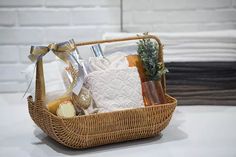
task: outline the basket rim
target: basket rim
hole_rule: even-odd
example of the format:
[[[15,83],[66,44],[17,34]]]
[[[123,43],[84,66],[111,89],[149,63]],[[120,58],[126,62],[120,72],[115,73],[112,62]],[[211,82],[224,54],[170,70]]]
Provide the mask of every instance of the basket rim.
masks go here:
[[[93,114],[85,115],[81,115],[79,116],[77,115],[73,117],[65,118],[60,117],[50,112],[44,105],[43,110],[49,114],[49,115],[59,119],[66,120],[78,119],[83,117],[83,118],[95,116],[104,115],[108,115],[116,113],[126,112],[135,110],[141,110],[145,108],[155,108],[159,107],[170,106],[175,105],[176,107],[177,101],[178,100],[168,94],[166,94],[164,95],[172,100],[173,101],[163,104],[153,105],[149,106],[145,106],[137,108],[131,109],[118,110],[118,111],[105,112]],[[27,97],[28,101],[31,101],[34,105],[35,103],[35,101],[33,101],[33,97],[31,95]]]

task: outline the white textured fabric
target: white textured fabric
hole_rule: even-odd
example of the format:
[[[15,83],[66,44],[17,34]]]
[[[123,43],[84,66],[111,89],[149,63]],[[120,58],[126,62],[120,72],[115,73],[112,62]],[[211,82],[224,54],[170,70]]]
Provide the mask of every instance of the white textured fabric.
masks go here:
[[[141,83],[137,69],[137,68],[133,67],[135,68],[115,69],[111,69],[99,71],[96,71],[89,74],[86,79],[86,84],[90,90],[92,94],[94,100],[99,110],[99,112],[107,112],[119,110],[137,108],[142,107],[144,106],[142,94],[141,89]]]
[[[90,71],[94,71],[110,69],[116,69],[127,68],[128,66],[128,62],[126,58],[127,54],[125,53],[120,52],[116,52],[108,56],[105,57],[107,58],[94,57],[90,57],[89,61],[90,67]]]

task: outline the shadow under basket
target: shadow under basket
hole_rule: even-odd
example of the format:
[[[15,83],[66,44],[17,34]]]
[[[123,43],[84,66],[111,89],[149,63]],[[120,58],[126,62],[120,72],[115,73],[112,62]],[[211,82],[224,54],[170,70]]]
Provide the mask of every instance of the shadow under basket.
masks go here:
[[[58,142],[68,147],[79,149],[93,147],[101,145],[126,141],[150,137],[157,135],[168,125],[177,104],[177,100],[165,93],[165,96],[167,103],[158,105],[147,106],[142,108],[124,110],[106,113],[102,113],[90,115],[78,116],[71,118],[61,118],[49,112],[45,106],[45,88],[43,72],[43,63],[41,58],[37,63],[36,72],[36,97],[34,102],[31,95],[28,98],[28,107],[31,118],[37,125],[40,128],[49,136]],[[144,36],[140,36],[118,39],[105,40],[80,43],[77,43],[76,46],[80,46],[101,43],[108,43],[112,42],[134,40],[148,38],[155,39],[159,45],[159,61],[163,63],[163,55],[161,41],[155,36],[148,35]],[[163,74],[162,82],[165,92],[165,78]]]

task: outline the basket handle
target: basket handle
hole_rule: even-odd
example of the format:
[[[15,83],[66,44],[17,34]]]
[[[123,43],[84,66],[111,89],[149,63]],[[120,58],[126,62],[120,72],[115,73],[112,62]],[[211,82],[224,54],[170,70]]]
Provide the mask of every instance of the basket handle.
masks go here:
[[[76,43],[76,46],[84,46],[96,44],[109,43],[115,42],[119,42],[133,40],[146,39],[148,38],[153,39],[158,43],[159,51],[158,55],[157,58],[158,56],[158,61],[162,63],[163,65],[163,67],[165,67],[163,53],[163,47],[164,47],[161,42],[159,38],[157,36],[153,35],[143,35],[141,36],[127,37],[123,38],[109,39],[105,40],[101,40],[85,42]],[[164,92],[166,93],[166,81],[165,74],[163,74],[161,78],[161,81]]]
[[[35,90],[35,100],[36,102],[41,101],[43,101],[44,103],[46,94],[45,87],[44,73],[43,70],[43,58],[41,57],[36,63],[36,75]]]
[[[76,46],[83,46],[95,44],[110,43],[115,42],[119,42],[133,40],[146,39],[148,38],[156,40],[157,44],[158,42],[159,52],[157,58],[158,56],[158,61],[162,63],[164,67],[163,52],[163,46],[160,40],[157,36],[151,35],[144,35],[142,36],[138,36],[122,38],[112,39],[105,40],[101,40],[85,42],[76,43]],[[38,103],[36,102],[44,102],[38,104],[44,104],[45,102],[45,85],[43,69],[43,59],[41,58],[37,61],[36,66],[36,81],[35,96],[35,100],[37,105]],[[165,76],[163,73],[161,80],[162,85],[165,93],[166,93],[166,83]]]

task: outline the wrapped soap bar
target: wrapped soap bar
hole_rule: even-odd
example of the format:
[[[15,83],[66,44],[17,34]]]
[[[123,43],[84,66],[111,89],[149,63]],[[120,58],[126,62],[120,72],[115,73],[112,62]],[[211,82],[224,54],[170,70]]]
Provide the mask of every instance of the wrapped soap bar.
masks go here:
[[[59,98],[55,100],[54,100],[47,104],[47,108],[51,113],[56,114],[58,108],[60,104],[66,101],[70,101],[71,99],[71,97],[69,96],[64,96]]]
[[[76,112],[74,107],[72,103],[70,102],[72,101],[65,101],[61,103],[58,108],[56,114],[57,112],[57,116],[64,118],[70,118],[76,116]]]

